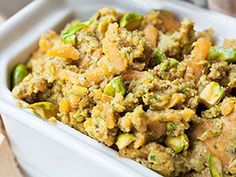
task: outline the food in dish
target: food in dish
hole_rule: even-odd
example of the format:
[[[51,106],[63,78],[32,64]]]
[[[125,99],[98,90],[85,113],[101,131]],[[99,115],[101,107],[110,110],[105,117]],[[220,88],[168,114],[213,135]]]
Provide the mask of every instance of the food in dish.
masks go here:
[[[173,13],[163,10],[152,10],[144,15],[137,13],[123,13],[111,8],[102,8],[91,19],[85,22],[75,20],[65,26],[60,35],[53,31],[49,31],[41,36],[38,50],[34,52],[26,65],[20,64],[13,69],[12,76],[12,93],[15,98],[25,101],[29,104],[25,107],[31,109],[38,115],[49,120],[58,120],[118,151],[120,156],[130,158],[165,176],[236,176],[236,100],[235,96],[236,78],[236,41],[226,39],[223,46],[216,45],[213,30],[209,29],[201,32],[194,31],[194,23],[187,18],[180,22]]]

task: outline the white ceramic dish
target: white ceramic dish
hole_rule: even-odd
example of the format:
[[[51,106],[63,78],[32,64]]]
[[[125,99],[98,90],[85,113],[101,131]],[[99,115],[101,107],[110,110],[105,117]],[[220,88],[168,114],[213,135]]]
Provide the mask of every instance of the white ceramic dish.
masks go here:
[[[230,17],[215,12],[207,11],[189,4],[173,0],[171,2],[167,0],[163,1],[151,0],[139,1],[141,0],[98,0],[49,0],[36,0],[29,5],[2,25],[0,29],[0,74],[1,78],[0,83],[0,110],[14,151],[21,166],[28,176],[37,177],[119,177],[158,177],[160,175],[131,160],[120,158],[114,151],[60,122],[55,126],[42,119],[38,118],[31,113],[16,106],[18,102],[11,95],[9,88],[9,80],[10,72],[15,64],[25,62],[36,48],[40,34],[52,28],[58,30],[67,22],[71,19],[77,17],[81,19],[86,19],[99,9],[105,6],[111,6],[123,11],[132,11],[145,12],[154,8],[163,8],[175,12],[180,18],[187,17],[195,20],[197,29],[202,29],[212,27],[220,38],[232,38],[236,37],[236,20]]]

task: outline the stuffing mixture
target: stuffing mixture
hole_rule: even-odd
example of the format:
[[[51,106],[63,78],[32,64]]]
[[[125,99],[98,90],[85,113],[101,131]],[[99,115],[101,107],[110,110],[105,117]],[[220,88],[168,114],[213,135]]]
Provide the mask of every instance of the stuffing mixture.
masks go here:
[[[226,40],[222,46],[215,44],[214,30],[208,29],[198,33],[194,29],[194,22],[188,19],[178,20],[173,13],[163,10],[151,10],[144,15],[137,13],[123,13],[111,8],[102,8],[87,21],[75,20],[67,24],[60,34],[50,31],[42,35],[39,41],[39,47],[33,54],[26,64],[17,64],[12,73],[12,93],[15,98],[28,102],[26,109],[31,109],[38,115],[53,122],[58,120],[104,144],[116,150],[121,157],[130,158],[164,176],[209,177],[231,177],[236,176],[236,40]]]

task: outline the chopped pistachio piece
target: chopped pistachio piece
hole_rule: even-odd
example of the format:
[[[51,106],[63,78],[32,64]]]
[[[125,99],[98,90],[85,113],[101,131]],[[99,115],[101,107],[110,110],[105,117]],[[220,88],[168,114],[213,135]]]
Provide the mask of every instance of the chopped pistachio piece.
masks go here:
[[[143,19],[143,15],[136,13],[130,13],[125,15],[124,15],[122,19],[120,21],[120,27],[124,27],[129,30],[133,30],[138,28],[140,25]]]
[[[123,78],[121,77],[116,77],[112,79],[106,86],[104,90],[105,95],[106,94],[114,97],[117,94],[115,93],[119,93],[124,96],[124,95],[126,91],[126,90]]]
[[[73,45],[75,44],[76,32],[79,31],[85,27],[90,25],[91,23],[91,21],[87,21],[85,22],[78,22],[74,23],[69,26],[63,31],[62,30],[61,38],[63,42],[63,43],[67,44],[71,44]]]
[[[178,61],[176,59],[172,58],[168,58],[161,50],[157,48],[155,52],[154,51],[154,55],[150,62],[149,66],[153,67],[159,64],[166,62],[168,66],[168,68],[171,68],[177,64],[178,64]]]
[[[50,102],[36,102],[38,103],[34,103],[27,106],[26,108],[32,109],[36,114],[44,118],[48,119],[52,117],[56,117],[56,116],[58,112],[58,106]]]
[[[209,159],[209,163],[210,173],[212,177],[223,177],[223,173],[222,164],[220,160],[216,157],[212,155],[210,155]]]
[[[178,61],[176,59],[170,58],[168,60],[168,64],[169,68],[171,68],[177,64],[178,64]]]
[[[162,63],[167,60],[167,58],[165,54],[159,49],[157,48],[154,53],[153,58],[151,58],[149,65],[151,67],[153,67],[161,63]]]
[[[117,145],[119,149],[123,149],[133,142],[135,140],[135,136],[133,134],[127,133],[122,133],[124,134],[120,134],[117,139],[116,145]]]
[[[187,135],[185,134],[183,134],[179,136],[174,137],[176,136],[167,136],[166,141],[165,139],[165,144],[169,147],[174,150],[176,154],[184,150],[185,151],[187,150],[189,145],[189,141]]]
[[[207,85],[206,86],[202,91],[200,94],[200,98],[203,103],[208,107],[210,107],[216,104],[218,104],[224,95],[224,88],[220,86],[220,84],[216,82],[212,82]]]
[[[167,61],[167,58],[165,54],[159,49],[157,49],[154,54],[154,57],[157,63],[158,64],[159,64],[165,61],[166,59]]]
[[[14,69],[12,75],[12,86],[13,88],[21,82],[22,82],[22,81],[29,73],[29,72],[26,65],[22,64],[18,64]]]
[[[232,62],[236,62],[236,49],[232,48],[226,48],[218,46],[213,46],[215,47],[211,47],[211,48],[208,55],[209,60],[212,60],[217,59],[225,61],[230,63]]]

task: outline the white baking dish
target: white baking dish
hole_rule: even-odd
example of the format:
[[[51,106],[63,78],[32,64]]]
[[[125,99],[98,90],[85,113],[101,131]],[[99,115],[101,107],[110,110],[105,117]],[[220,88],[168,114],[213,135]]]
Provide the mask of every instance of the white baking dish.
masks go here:
[[[86,19],[101,7],[108,6],[114,7],[123,11],[134,11],[143,12],[155,8],[162,8],[173,11],[178,14],[180,18],[189,17],[195,21],[197,29],[202,29],[212,27],[216,32],[219,38],[236,38],[236,20],[230,17],[196,7],[189,4],[173,0],[170,1],[166,0],[161,1],[153,0],[147,0],[143,1],[139,0],[87,0],[36,0],[0,27],[0,74],[1,78],[0,83],[0,110],[14,151],[18,161],[23,169],[29,176],[38,177],[122,177],[156,177],[161,176],[156,173],[131,160],[121,158],[112,150],[66,125],[58,122],[55,126],[46,121],[35,116],[31,113],[27,111],[17,107],[17,101],[11,95],[9,88],[9,80],[10,72],[15,64],[25,62],[36,48],[40,34],[52,28],[60,30],[63,25],[71,19],[77,17],[81,19]]]

